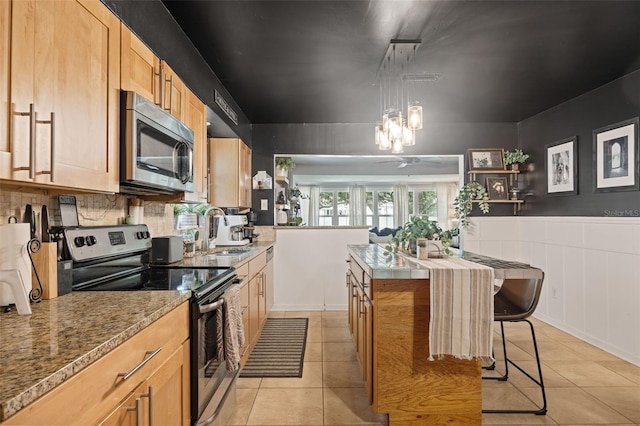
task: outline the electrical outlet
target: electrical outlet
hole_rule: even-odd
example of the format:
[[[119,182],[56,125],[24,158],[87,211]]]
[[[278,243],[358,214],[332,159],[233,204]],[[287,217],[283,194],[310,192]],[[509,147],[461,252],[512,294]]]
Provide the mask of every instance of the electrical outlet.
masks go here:
[[[268,199],[261,199],[261,210],[264,211],[268,210]]]

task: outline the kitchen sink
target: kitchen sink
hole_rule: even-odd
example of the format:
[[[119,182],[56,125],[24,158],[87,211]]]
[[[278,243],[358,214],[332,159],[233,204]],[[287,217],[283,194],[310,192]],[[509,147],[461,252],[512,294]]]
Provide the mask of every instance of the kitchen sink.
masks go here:
[[[237,256],[250,252],[250,249],[246,248],[247,249],[228,249],[216,250],[214,254],[220,256]]]

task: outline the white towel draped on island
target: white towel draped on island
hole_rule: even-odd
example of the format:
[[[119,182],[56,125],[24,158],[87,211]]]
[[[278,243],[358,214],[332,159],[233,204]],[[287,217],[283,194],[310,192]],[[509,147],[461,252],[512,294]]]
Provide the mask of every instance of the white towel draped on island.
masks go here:
[[[460,359],[468,359],[481,358],[485,360],[493,360],[493,350],[494,270],[488,267],[454,257],[417,261],[429,268],[430,284],[430,300],[429,359],[436,359],[440,356],[450,355]]]

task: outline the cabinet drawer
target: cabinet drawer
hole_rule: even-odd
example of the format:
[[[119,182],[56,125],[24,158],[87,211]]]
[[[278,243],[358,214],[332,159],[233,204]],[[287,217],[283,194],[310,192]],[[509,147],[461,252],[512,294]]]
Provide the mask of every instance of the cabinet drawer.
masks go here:
[[[169,358],[172,353],[188,338],[188,303],[186,302],[150,325],[67,381],[43,396],[7,420],[4,425],[69,425],[74,424],[81,425],[92,424],[104,417]],[[118,374],[133,372],[125,379]],[[149,360],[132,372],[145,358]],[[155,352],[160,349],[153,357],[149,352]]]
[[[263,252],[258,255],[250,260],[249,263],[249,276],[252,277],[265,267],[266,263],[266,252]]]
[[[249,262],[245,262],[245,263],[239,266],[235,266],[238,277],[242,279],[246,277],[247,278],[248,278],[249,272]]]

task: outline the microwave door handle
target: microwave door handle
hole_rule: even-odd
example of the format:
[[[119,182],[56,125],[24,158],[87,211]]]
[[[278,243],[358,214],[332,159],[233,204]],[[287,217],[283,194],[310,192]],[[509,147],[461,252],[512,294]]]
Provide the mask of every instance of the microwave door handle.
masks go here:
[[[176,144],[174,148],[173,157],[173,168],[175,177],[181,181],[184,184],[190,181],[193,170],[193,153],[191,149],[187,143],[181,141]],[[182,168],[178,167],[180,155],[179,154],[183,147],[187,150],[188,154],[188,168],[186,176],[182,173],[181,174]]]

